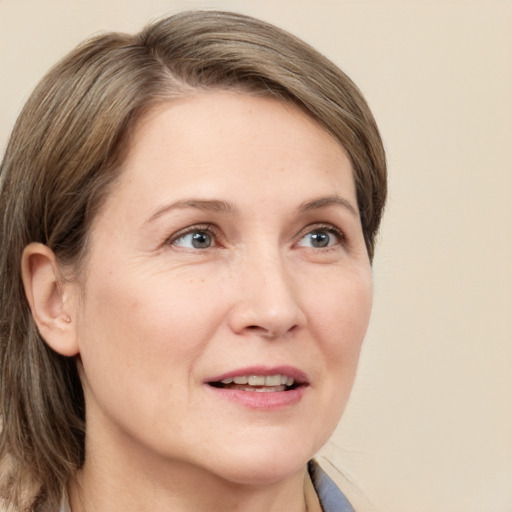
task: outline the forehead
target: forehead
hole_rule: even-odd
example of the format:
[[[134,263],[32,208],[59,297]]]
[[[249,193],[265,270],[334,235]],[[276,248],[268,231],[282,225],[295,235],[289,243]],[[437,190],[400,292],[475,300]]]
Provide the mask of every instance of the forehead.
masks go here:
[[[299,158],[315,159],[319,163],[325,163],[327,168],[335,161],[345,161],[349,159],[344,149],[334,137],[309,115],[294,105],[268,96],[257,96],[235,91],[217,91],[213,90],[179,98],[156,106],[140,119],[135,128],[131,146],[122,169],[129,170],[142,160],[153,160],[166,154],[173,159],[199,162],[213,156],[223,157],[227,160],[243,154],[257,156],[258,164],[279,165],[274,157],[281,156],[292,160],[294,154]],[[244,165],[250,164],[245,158]]]
[[[121,169],[121,175],[111,195],[119,201],[130,201],[134,211],[145,203],[147,208],[170,200],[185,199],[189,196],[244,202],[258,198],[263,201],[286,200],[293,189],[300,195],[325,195],[335,191],[355,200],[355,190],[351,163],[344,149],[320,124],[294,105],[271,98],[230,91],[208,91],[176,99],[155,107],[140,119],[134,130],[129,151]]]

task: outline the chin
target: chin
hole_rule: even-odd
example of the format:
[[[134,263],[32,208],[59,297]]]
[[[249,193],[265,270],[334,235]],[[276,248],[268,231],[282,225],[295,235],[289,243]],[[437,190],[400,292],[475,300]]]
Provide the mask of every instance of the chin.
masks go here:
[[[245,427],[229,433],[225,432],[209,446],[208,455],[202,459],[212,472],[233,483],[249,485],[266,485],[279,482],[303,472],[307,464],[328,440],[337,423],[337,417],[330,417],[323,416],[298,425],[255,425]]]
[[[280,482],[302,472],[309,461],[318,450],[312,447],[307,449],[307,441],[298,442],[291,442],[289,437],[286,443],[285,437],[270,443],[257,442],[253,441],[237,449],[233,446],[231,452],[218,457],[219,467],[210,469],[223,478],[233,483],[243,485],[267,485]]]
[[[258,486],[276,484],[294,476],[298,473],[302,473],[309,459],[299,461],[295,460],[292,465],[289,460],[274,460],[281,457],[275,454],[266,461],[262,461],[258,464],[253,463],[244,465],[240,464],[227,468],[223,468],[222,474],[223,478],[235,484],[242,485]]]

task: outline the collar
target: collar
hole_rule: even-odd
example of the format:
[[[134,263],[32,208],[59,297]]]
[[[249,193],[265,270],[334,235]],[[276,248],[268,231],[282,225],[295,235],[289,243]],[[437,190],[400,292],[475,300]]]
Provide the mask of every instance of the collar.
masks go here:
[[[349,501],[332,480],[322,469],[315,460],[311,460],[308,464],[308,470],[313,484],[319,499],[323,512],[355,512]]]

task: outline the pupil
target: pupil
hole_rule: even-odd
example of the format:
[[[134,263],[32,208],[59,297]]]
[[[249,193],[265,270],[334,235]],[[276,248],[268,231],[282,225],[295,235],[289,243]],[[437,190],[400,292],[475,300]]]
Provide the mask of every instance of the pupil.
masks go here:
[[[316,232],[311,234],[312,241],[312,245],[315,247],[325,247],[328,245],[329,241],[329,236],[327,233],[323,232]]]
[[[192,239],[192,243],[195,248],[206,248],[210,246],[211,245],[211,241],[210,236],[206,233],[202,232],[198,232],[193,235]]]

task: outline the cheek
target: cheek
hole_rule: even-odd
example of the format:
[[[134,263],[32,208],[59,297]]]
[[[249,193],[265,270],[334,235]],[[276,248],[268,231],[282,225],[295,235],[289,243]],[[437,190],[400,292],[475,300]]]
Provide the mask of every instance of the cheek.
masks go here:
[[[320,449],[327,441],[336,427],[344,411],[350,395],[357,369],[361,347],[369,321],[372,303],[372,292],[371,273],[363,273],[351,279],[340,275],[338,279],[331,277],[322,294],[317,294],[317,300],[311,303],[310,314],[310,323],[316,342],[316,353],[309,356],[322,361],[322,371],[316,375],[317,405],[317,413],[309,418],[310,423],[309,428],[319,433],[312,451]]]
[[[359,353],[360,347],[365,335],[368,325],[372,308],[373,292],[371,272],[369,268],[337,275],[333,274],[326,284],[322,293],[315,294],[315,300],[313,304],[312,320],[321,333],[320,338],[324,340],[332,351],[334,357],[337,353],[341,358],[345,354]]]
[[[328,405],[326,410],[336,423],[349,397],[357,369],[361,346],[365,336],[369,321],[372,305],[372,288],[371,269],[330,279],[329,284],[315,302],[310,316],[317,342],[317,346],[324,361],[326,391],[325,400]]]
[[[113,273],[106,279],[90,279],[86,287],[79,330],[82,377],[88,405],[88,414],[108,417],[112,421],[130,430],[140,428],[152,431],[157,421],[163,421],[162,410],[167,411],[184,408],[189,401],[189,383],[194,377],[194,364],[199,357],[209,336],[209,322],[204,312],[205,305],[199,304],[200,299],[192,297],[191,289],[197,289],[194,284],[188,287],[188,296],[184,296],[179,284],[180,280],[173,279],[173,287],[168,286],[164,276],[131,275],[129,280]],[[133,411],[138,411],[136,422],[133,417]]]
[[[184,361],[192,360],[206,341],[215,327],[215,303],[204,282],[165,273],[154,274],[119,272],[110,272],[106,275],[95,275],[87,284],[83,304],[80,331],[81,355],[86,369],[89,361],[91,368],[101,365],[107,365],[111,374],[118,368],[120,373],[125,369],[136,370],[140,374],[145,368],[150,376],[155,374],[160,367],[165,371],[182,367]]]

